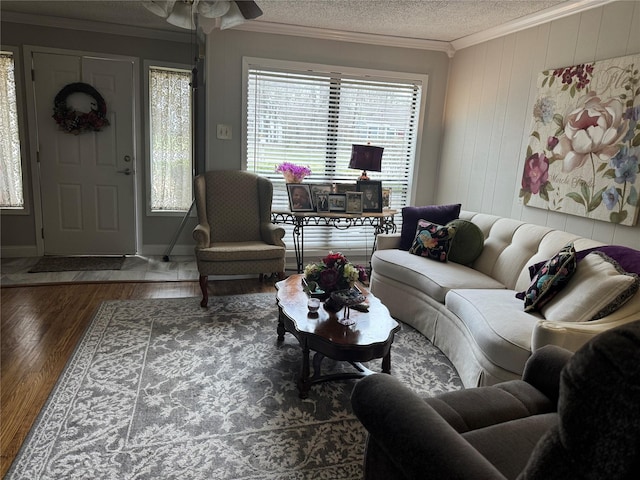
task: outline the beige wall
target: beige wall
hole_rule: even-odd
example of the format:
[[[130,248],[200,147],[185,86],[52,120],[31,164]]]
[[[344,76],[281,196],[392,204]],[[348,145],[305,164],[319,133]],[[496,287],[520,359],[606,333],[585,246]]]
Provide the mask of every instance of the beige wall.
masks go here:
[[[309,38],[238,31],[216,31],[208,37],[207,48],[208,67],[207,72],[207,145],[208,151],[207,160],[209,169],[241,169],[242,93],[242,57],[253,57],[351,67],[424,74],[428,75],[425,121],[420,148],[420,159],[418,171],[418,186],[415,190],[417,203],[430,203],[434,201],[435,177],[442,133],[442,117],[449,59],[445,53],[415,49],[387,47]],[[218,123],[232,125],[233,140],[217,140],[215,128]]]
[[[640,249],[640,226],[629,227],[523,206],[517,201],[530,129],[532,106],[535,100],[537,74],[545,69],[640,53],[640,1],[620,1],[458,51],[452,60],[445,112],[444,133],[436,199],[440,203],[461,202],[465,209],[509,217],[568,231],[608,243],[621,244]]]

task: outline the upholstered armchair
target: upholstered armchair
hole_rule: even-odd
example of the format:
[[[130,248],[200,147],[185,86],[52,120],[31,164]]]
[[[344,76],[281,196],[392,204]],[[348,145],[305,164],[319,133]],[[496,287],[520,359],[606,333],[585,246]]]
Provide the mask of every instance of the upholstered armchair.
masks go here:
[[[208,306],[208,275],[238,275],[259,274],[261,280],[265,274],[277,274],[279,278],[284,278],[286,248],[283,241],[284,229],[271,223],[271,211],[273,187],[270,180],[247,171],[208,171],[194,179],[195,199],[198,217],[198,224],[193,231],[193,237],[196,243],[195,252],[202,296],[201,307]]]
[[[354,412],[368,431],[365,459],[365,479],[454,479],[585,480],[589,479],[626,480],[640,478],[640,320],[598,334],[574,354],[555,346],[545,346],[534,353],[526,364],[522,380],[514,380],[487,387],[471,388],[422,399],[390,375],[376,374],[363,379],[355,386],[352,396]]]

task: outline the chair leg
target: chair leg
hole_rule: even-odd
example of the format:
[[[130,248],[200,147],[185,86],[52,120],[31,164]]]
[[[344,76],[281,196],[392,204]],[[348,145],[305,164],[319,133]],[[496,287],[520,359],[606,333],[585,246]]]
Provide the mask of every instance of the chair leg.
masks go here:
[[[208,305],[208,276],[204,275],[200,275],[199,280],[200,287],[202,292],[202,298],[203,296],[201,303],[200,302],[201,307],[207,307]]]

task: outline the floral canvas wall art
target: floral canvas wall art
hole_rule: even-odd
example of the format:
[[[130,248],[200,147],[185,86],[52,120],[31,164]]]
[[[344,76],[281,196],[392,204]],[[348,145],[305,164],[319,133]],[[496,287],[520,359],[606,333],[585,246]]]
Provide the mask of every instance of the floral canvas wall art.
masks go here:
[[[640,54],[543,71],[538,77],[538,95],[533,108],[532,126],[521,183],[520,195],[525,205],[626,225],[635,225],[638,219],[640,180]]]

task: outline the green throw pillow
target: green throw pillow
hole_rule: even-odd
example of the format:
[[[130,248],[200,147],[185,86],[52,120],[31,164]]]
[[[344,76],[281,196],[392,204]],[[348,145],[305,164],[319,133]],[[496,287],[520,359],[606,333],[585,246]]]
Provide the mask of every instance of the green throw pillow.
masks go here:
[[[484,235],[478,226],[470,221],[462,219],[455,219],[448,223],[447,226],[452,226],[456,228],[456,233],[451,245],[448,257],[450,261],[465,265],[471,264],[482,252],[484,245]]]

